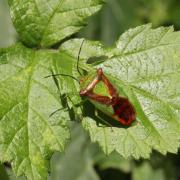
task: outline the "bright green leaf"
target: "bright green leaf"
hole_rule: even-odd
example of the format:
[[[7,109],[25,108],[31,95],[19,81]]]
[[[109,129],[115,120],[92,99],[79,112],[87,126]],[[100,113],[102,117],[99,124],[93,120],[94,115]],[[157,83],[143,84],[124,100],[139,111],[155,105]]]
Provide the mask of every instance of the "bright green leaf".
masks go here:
[[[53,61],[61,59],[58,52],[48,50],[36,51],[26,48],[19,44],[9,48],[0,50],[0,127],[0,160],[3,162],[7,161],[11,163],[13,169],[17,176],[25,174],[27,178],[32,180],[45,179],[47,175],[48,167],[48,160],[53,152],[54,151],[63,151],[66,142],[69,137],[68,121],[69,117],[68,113],[64,111],[54,114],[54,116],[49,117],[50,114],[56,110],[62,107],[62,106],[59,96],[59,92],[54,83],[50,78],[43,78],[46,76],[51,74],[51,68]]]
[[[163,28],[151,29],[151,25],[145,25],[130,30],[124,33],[117,42],[115,48],[111,51],[110,56],[115,55],[94,68],[102,67],[109,78],[117,88],[121,94],[125,93],[134,106],[137,114],[137,118],[136,123],[127,128],[121,127],[113,127],[113,131],[108,127],[97,126],[97,122],[91,117],[84,117],[82,122],[85,129],[89,131],[92,141],[98,142],[104,151],[104,152],[108,154],[115,150],[123,156],[128,157],[132,156],[136,158],[144,157],[148,158],[153,148],[164,154],[168,152],[177,153],[180,137],[180,96],[179,92],[180,86],[180,32],[174,32],[172,28]],[[70,50],[68,50],[67,41],[63,46],[63,50],[77,59],[77,52],[74,52],[72,44],[71,43]],[[80,53],[80,57],[89,57],[89,52],[85,50],[87,49],[82,47],[82,52]],[[101,46],[97,45],[96,50],[97,48],[97,53],[94,52],[93,56],[98,56],[102,55],[103,50],[98,51]],[[79,40],[75,40],[75,42],[70,41],[77,44]],[[90,43],[85,41],[85,46]],[[109,49],[107,53],[109,56]]]
[[[23,1],[13,0],[9,0],[10,9],[12,18],[16,29],[21,39],[26,45],[31,46],[36,46],[47,47],[53,45],[79,31],[86,23],[86,19],[90,16],[97,12],[101,7],[103,3],[103,0],[54,0],[46,1],[48,0],[34,0],[36,1],[28,0]]]
[[[109,57],[112,55],[112,49],[109,49],[104,46],[98,41],[90,41],[82,39],[72,39],[64,43],[60,46],[60,51],[62,51],[71,56],[75,57],[77,60],[79,52],[80,50],[80,59],[82,60],[83,59],[87,61],[90,57],[91,59],[94,55],[94,57],[103,56],[103,55]],[[81,52],[80,49],[80,47],[82,44]]]
[[[91,108],[83,108],[88,110],[82,114],[82,107],[77,109],[80,120],[84,116],[82,123],[85,129],[89,131],[91,140],[97,142],[106,154],[116,151],[124,157],[148,158],[153,148],[164,154],[168,152],[176,153],[179,146],[180,129],[179,124],[179,113],[180,109],[179,94],[180,80],[179,82],[180,54],[180,36],[179,32],[173,32],[173,28],[165,28],[151,29],[149,25],[132,29],[123,34],[117,43],[117,47],[112,49],[106,49],[98,43],[92,43],[85,40],[84,45],[89,47],[87,52],[83,46],[79,56],[84,60],[90,57],[89,51],[93,52],[94,57],[105,55],[109,58],[95,68],[102,67],[108,77],[118,89],[120,93],[124,92],[135,107],[137,114],[137,122],[127,128],[121,127],[112,127],[113,131],[108,127],[96,124],[97,117],[90,113]],[[59,76],[57,78],[43,78],[53,72],[67,74],[79,79],[80,77],[77,71],[76,66],[78,52],[74,51],[73,46],[80,47],[82,40],[74,40],[68,50],[68,42],[63,45],[60,52],[53,50],[41,50],[37,51],[28,49],[20,45],[5,49],[0,50],[0,142],[0,157],[2,162],[11,160],[13,168],[17,175],[25,174],[29,179],[41,179],[47,176],[48,160],[54,150],[63,150],[65,142],[69,136],[68,126],[69,114],[72,111],[63,110],[51,117],[48,116],[58,108],[67,106],[60,102],[64,96],[67,98],[69,107],[73,107],[82,100],[78,94],[80,88],[78,82],[70,77]],[[88,72],[94,67],[89,66],[82,61],[79,66]],[[79,45],[72,45],[78,41]],[[58,95],[61,94],[61,100]]]

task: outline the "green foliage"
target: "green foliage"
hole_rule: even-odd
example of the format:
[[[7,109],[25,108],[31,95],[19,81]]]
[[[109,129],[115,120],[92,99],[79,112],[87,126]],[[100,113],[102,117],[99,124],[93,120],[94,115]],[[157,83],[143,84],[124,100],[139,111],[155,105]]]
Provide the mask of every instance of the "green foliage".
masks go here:
[[[179,145],[180,123],[180,99],[179,95],[180,83],[180,32],[174,32],[172,27],[152,29],[150,25],[139,26],[124,33],[119,39],[114,47],[106,48],[99,42],[85,40],[80,55],[80,68],[87,73],[98,68],[102,67],[107,76],[117,88],[120,94],[127,96],[134,106],[137,114],[136,122],[129,127],[124,127],[120,125],[115,125],[111,128],[102,124],[94,113],[94,109],[88,101],[84,106],[77,106],[82,100],[78,94],[80,89],[78,82],[70,77],[63,76],[43,78],[54,73],[62,73],[80,79],[81,77],[77,71],[77,59],[82,39],[75,39],[67,41],[61,45],[59,50],[39,48],[52,46],[73,34],[83,27],[86,22],[86,18],[98,11],[102,4],[101,0],[78,1],[64,1],[58,0],[54,1],[33,1],[27,0],[22,2],[15,0],[9,0],[12,19],[20,38],[25,45],[18,43],[8,48],[0,49],[0,162],[11,162],[13,170],[17,176],[24,175],[29,179],[46,179],[49,166],[49,159],[54,151],[63,151],[66,143],[70,137],[69,121],[82,120],[82,125],[89,133],[92,142],[97,142],[105,153],[109,154],[115,151],[120,157],[149,158],[152,148],[164,154],[168,152],[177,153]],[[69,165],[65,163],[73,157],[79,160],[78,154],[82,153],[81,166],[77,166],[76,170],[66,175],[70,177],[79,176],[83,164],[88,169],[81,174],[82,180],[88,173],[90,178],[98,178],[92,167],[95,163],[106,162],[101,155],[93,159],[89,152],[89,146],[84,143],[88,138],[82,137],[70,145],[66,155],[59,161],[63,168],[55,168],[63,179],[63,173]],[[126,167],[117,166],[114,159],[112,163],[108,161],[102,168],[107,168],[111,163],[115,167],[129,171],[130,167],[129,161]],[[103,115],[104,119],[108,121],[116,121]],[[56,109],[61,109],[51,116]],[[25,46],[37,48],[30,49]]]
[[[175,29],[180,29],[180,23],[179,18],[180,14],[179,7],[180,9],[180,4],[178,0],[150,0],[152,1],[146,0],[107,0],[107,3],[105,4],[100,12],[89,20],[88,25],[78,34],[82,37],[86,37],[88,39],[92,39],[99,40],[107,44],[113,44],[122,33],[128,29],[149,22],[151,22],[154,27],[171,25],[172,23],[175,27]]]
[[[159,180],[174,180],[178,179],[178,176],[176,170],[177,169],[179,168],[177,164],[175,164],[175,161],[174,161],[172,156],[169,156],[163,157],[156,153],[154,153],[150,160],[142,161],[134,164],[133,168],[132,169],[132,180],[136,180],[140,179],[145,180],[152,180],[150,179]],[[176,157],[177,161],[178,163],[178,159]]]
[[[16,29],[19,34],[21,40],[28,46],[32,46],[49,47],[79,31],[86,23],[86,19],[90,16],[96,12],[102,7],[103,0],[85,0],[87,1],[79,0],[75,0],[73,1],[69,0],[63,1],[65,0],[51,0],[47,2],[46,0],[32,1],[28,0],[24,1],[13,0],[9,0],[10,9],[13,22]]]
[[[87,135],[83,131],[80,127],[76,125],[76,126],[73,127],[72,132],[72,137],[71,142],[68,146],[65,154],[63,153],[58,153],[54,154],[51,160],[52,164],[51,168],[52,170],[51,176],[50,176],[49,180],[60,180],[58,179],[69,180],[71,179],[76,180],[99,180],[99,178],[94,169],[93,166],[95,162],[95,157],[97,156],[98,150],[96,146],[90,142],[90,140]]]
[[[180,32],[173,32],[173,28],[165,28],[151,29],[150,25],[144,25],[130,30],[123,34],[116,43],[116,47],[111,49],[111,53],[107,49],[102,50],[102,45],[97,45],[97,56],[98,56],[103,55],[104,51],[107,51],[106,55],[110,58],[101,64],[94,67],[102,67],[104,71],[119,90],[120,94],[126,92],[126,94],[135,107],[137,114],[137,123],[135,125],[128,128],[120,127],[113,127],[113,132],[110,127],[99,127],[91,117],[85,117],[83,121],[83,125],[90,133],[92,141],[97,141],[106,153],[108,154],[115,150],[125,157],[133,156],[137,158],[141,157],[148,158],[152,149],[153,148],[164,154],[168,152],[176,153],[179,146],[179,132],[180,134],[179,118],[180,104],[179,97],[180,79],[179,81],[180,71],[179,72],[180,64],[179,60],[180,56],[179,50],[180,46]],[[77,47],[77,43],[83,41],[81,40],[66,42],[62,47],[62,49],[76,58],[75,47]],[[85,50],[93,49],[85,47],[89,46],[90,42],[85,42],[82,51],[82,57],[86,57],[86,52],[88,58],[89,51]],[[71,43],[70,49],[68,49],[68,43]],[[73,49],[72,43],[76,44],[75,45]],[[96,56],[94,52],[92,56]]]
[[[61,179],[66,180],[92,180],[90,179],[96,180],[100,179],[97,173],[93,167],[95,164],[99,169],[104,170],[108,168],[116,168],[123,171],[124,172],[130,172],[131,168],[130,165],[130,161],[123,159],[119,154],[114,152],[109,156],[107,156],[99,150],[98,146],[90,141],[89,137],[87,135],[82,129],[82,127],[75,123],[74,125],[73,123],[72,134],[72,138],[66,150],[66,153],[56,153],[52,156],[51,163],[51,167],[52,171],[50,176],[49,176],[48,180],[57,180]]]
[[[0,179],[5,180],[9,180],[7,173],[5,170],[5,169],[1,163],[0,165]]]
[[[39,51],[35,51],[28,49],[21,45],[19,44],[6,49],[2,49],[0,53],[0,62],[6,61],[6,64],[0,64],[0,120],[0,159],[2,162],[6,161],[13,162],[12,167],[18,176],[24,174],[30,179],[42,179],[47,176],[48,160],[53,152],[55,150],[60,151],[64,150],[64,144],[69,137],[68,122],[69,117],[67,112],[56,113],[56,116],[49,117],[50,114],[57,109],[62,106],[61,102],[59,98],[59,93],[51,80],[43,78],[47,75],[51,74],[49,68],[55,59],[59,58],[58,53],[56,52],[45,50]]]
[[[9,13],[8,9],[8,5],[7,0],[1,0],[0,3],[0,47],[5,47],[6,45],[6,47],[13,43],[15,40],[15,31],[12,25],[12,24]]]
[[[99,166],[100,169],[103,170],[110,168],[118,169],[125,173],[129,173],[131,170],[131,160],[124,159],[123,157],[118,154],[120,153],[114,152],[112,153],[108,156],[102,155],[104,154],[99,155],[98,159],[97,157],[97,162],[96,162]]]
[[[150,165],[149,163],[145,162],[139,167],[136,167],[134,171],[133,172],[133,180],[137,180],[141,179],[146,180],[152,180],[150,179],[157,180],[165,180],[165,175],[162,169],[158,169],[154,170]]]

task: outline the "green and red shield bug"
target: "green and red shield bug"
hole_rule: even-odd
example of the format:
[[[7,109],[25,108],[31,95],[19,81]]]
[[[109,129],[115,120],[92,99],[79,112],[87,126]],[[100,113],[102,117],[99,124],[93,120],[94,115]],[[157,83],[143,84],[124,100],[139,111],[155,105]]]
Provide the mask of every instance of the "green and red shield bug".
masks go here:
[[[131,125],[131,124],[136,118],[136,114],[135,110],[133,106],[127,98],[120,96],[117,90],[104,73],[102,68],[100,68],[95,71],[88,73],[88,75],[84,76],[81,73],[79,69],[79,62],[81,49],[84,42],[84,39],[81,44],[80,49],[78,55],[77,66],[77,70],[81,76],[80,81],[74,77],[70,75],[64,74],[55,74],[52,76],[56,76],[60,75],[64,76],[68,76],[78,81],[80,85],[80,90],[79,95],[86,98],[99,110],[110,117],[114,119],[120,123],[127,126]]]
[[[135,120],[136,116],[136,114],[133,106],[129,101],[128,99],[120,96],[119,95],[116,89],[106,76],[103,71],[102,68],[98,68],[96,74],[92,74],[88,75],[81,79],[80,83],[81,87],[80,93],[79,93],[81,97],[87,97],[95,106],[98,109],[107,115],[111,117],[119,122],[124,125],[129,125]]]

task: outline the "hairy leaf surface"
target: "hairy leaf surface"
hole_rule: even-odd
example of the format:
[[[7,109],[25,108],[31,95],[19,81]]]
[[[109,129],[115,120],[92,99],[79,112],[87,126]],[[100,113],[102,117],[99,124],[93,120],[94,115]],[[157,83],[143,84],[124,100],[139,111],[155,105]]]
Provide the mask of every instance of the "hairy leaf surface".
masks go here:
[[[77,32],[84,26],[86,25],[86,19],[90,16],[97,12],[101,7],[103,3],[103,0],[85,0],[87,1],[81,0],[48,0],[50,1],[44,0],[27,0],[23,1],[15,0],[9,0],[10,7],[12,19],[16,29],[19,34],[21,40],[28,46],[36,46],[47,47],[55,44]]]
[[[0,50],[0,160],[3,162],[11,162],[13,169],[18,176],[24,174],[26,175],[29,180],[45,179],[47,175],[49,162],[48,161],[54,151],[63,151],[66,142],[69,137],[68,123],[69,117],[68,112],[62,111],[50,117],[50,114],[56,110],[63,107],[59,97],[59,91],[52,80],[44,77],[51,74],[50,68],[55,60],[60,58],[59,53],[55,51],[46,50],[36,51],[24,47],[20,44],[18,44],[9,48]]]
[[[168,28],[161,27],[156,29],[151,29],[151,25],[146,25],[131,29],[123,34],[116,43],[116,47],[112,49],[110,54],[106,51],[110,58],[94,68],[102,67],[106,74],[119,91],[120,95],[125,94],[134,106],[137,114],[136,122],[129,127],[113,127],[113,131],[108,127],[97,126],[97,122],[91,117],[84,117],[83,124],[85,128],[89,131],[92,141],[98,142],[104,151],[104,152],[108,154],[115,150],[125,157],[132,156],[136,158],[145,157],[143,158],[148,158],[152,150],[155,149],[164,154],[168,152],[176,153],[179,147],[180,133],[180,96],[179,92],[180,86],[180,32],[174,32],[172,27]],[[102,45],[97,45],[96,50],[97,48],[97,53],[94,52],[93,56],[99,56],[103,55],[103,50],[98,50]],[[78,55],[73,50],[72,43],[70,49],[65,49],[68,53],[75,57]],[[82,47],[82,51],[79,56],[88,57],[88,51]],[[68,41],[62,47],[64,51]],[[91,43],[84,41],[85,46]],[[78,40],[74,40],[77,45]]]
[[[84,41],[80,54],[80,62],[79,67],[85,71],[89,72],[93,69],[101,67],[110,80],[118,90],[120,95],[124,95],[128,97],[130,101],[134,106],[137,114],[136,122],[129,127],[117,126],[109,127],[102,124],[95,115],[92,106],[86,102],[84,106],[77,105],[82,101],[79,95],[80,86],[78,82],[81,78],[77,70],[77,57],[82,43],[82,39],[77,39],[69,41],[63,44],[59,51],[55,50],[34,50],[26,48],[20,44],[4,49],[0,49],[0,160],[3,162],[7,161],[12,162],[12,166],[17,175],[25,174],[28,179],[42,179],[47,177],[48,161],[53,151],[62,151],[69,136],[68,120],[82,120],[83,127],[88,130],[92,141],[97,142],[106,154],[116,151],[124,157],[145,158],[149,158],[151,151],[154,149],[164,154],[168,152],[176,153],[178,149],[180,140],[180,96],[179,92],[180,86],[180,32],[173,32],[173,28],[162,28],[152,29],[149,24],[129,30],[122,35],[117,42],[115,47],[107,49],[98,42]],[[43,78],[54,73],[61,73],[67,76]],[[63,109],[50,117],[50,114],[59,108]],[[89,59],[93,57],[93,63],[87,64]],[[99,61],[99,57],[104,57],[104,60]],[[105,117],[109,120],[116,121],[107,117]]]

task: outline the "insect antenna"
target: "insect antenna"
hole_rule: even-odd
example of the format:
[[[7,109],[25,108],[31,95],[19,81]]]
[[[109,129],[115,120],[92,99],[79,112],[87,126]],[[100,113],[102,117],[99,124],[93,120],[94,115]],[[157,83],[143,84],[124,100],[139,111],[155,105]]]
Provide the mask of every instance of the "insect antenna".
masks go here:
[[[43,77],[46,78],[59,76],[63,76],[70,77],[75,80],[80,84],[80,81],[78,79],[71,75],[60,73],[57,74],[53,74]],[[78,54],[77,66],[76,67],[78,72],[82,77],[82,72],[81,74],[79,67],[80,55],[82,48],[83,44],[85,40],[83,38],[82,44],[81,42],[80,48]]]
[[[53,74],[43,77],[46,78],[60,76],[64,76],[69,77],[75,80],[80,84],[79,80],[73,76],[71,75],[60,73],[56,74]]]
[[[83,39],[81,44],[80,47],[78,54],[77,65],[77,69],[78,73],[82,76],[82,72],[81,74],[79,67],[80,55],[84,41],[86,40],[84,39]]]
[[[67,108],[60,108],[56,110],[49,115],[49,117],[51,117],[58,112],[62,110],[67,110]]]

